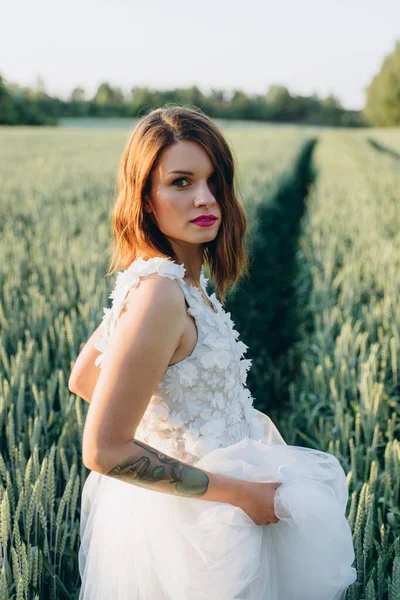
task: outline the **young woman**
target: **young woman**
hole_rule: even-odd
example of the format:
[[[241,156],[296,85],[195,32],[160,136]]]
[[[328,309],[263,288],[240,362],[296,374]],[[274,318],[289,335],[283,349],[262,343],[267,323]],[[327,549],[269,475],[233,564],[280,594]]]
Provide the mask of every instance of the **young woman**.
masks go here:
[[[103,321],[81,351],[70,377],[69,388],[90,402],[83,435],[83,462],[91,471],[83,487],[79,565],[82,582],[79,600],[339,600],[356,577],[351,531],[345,516],[348,494],[345,473],[335,456],[314,449],[287,445],[269,417],[256,410],[245,380],[252,361],[243,357],[247,349],[215,293],[209,296],[202,267],[208,265],[222,303],[226,289],[249,270],[243,241],[247,218],[236,197],[234,162],[229,145],[211,119],[197,108],[177,106],[155,109],[139,121],[128,140],[121,162],[118,181],[118,196],[113,213],[114,251],[111,265],[118,271],[110,309],[105,307]]]

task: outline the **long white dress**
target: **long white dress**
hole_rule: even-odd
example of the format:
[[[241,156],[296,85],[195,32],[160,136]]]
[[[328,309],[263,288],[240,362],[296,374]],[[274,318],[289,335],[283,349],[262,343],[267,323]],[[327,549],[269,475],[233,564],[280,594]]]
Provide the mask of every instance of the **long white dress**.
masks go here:
[[[189,314],[194,317],[198,333],[197,343],[191,355],[166,369],[135,434],[136,438],[179,460],[209,471],[251,481],[279,481],[274,502],[278,522],[263,526],[256,525],[241,508],[225,503],[161,493],[91,471],[84,485],[81,501],[81,543],[79,551],[79,568],[82,581],[79,600],[344,600],[347,588],[358,578],[353,563],[355,556],[350,527],[345,515],[348,498],[348,489],[344,471],[336,457],[326,452],[287,444],[270,418],[253,407],[253,399],[245,383],[251,360],[243,358],[247,346],[241,341],[233,323],[214,293],[209,297],[217,309],[217,313],[205,302],[199,289],[183,281],[185,266],[160,256],[146,260],[139,258],[117,275],[111,308],[104,308],[103,336],[96,346],[101,353],[95,362],[101,366],[107,358],[108,343],[129,290],[139,284],[141,276],[154,273],[177,280],[187,300]],[[201,284],[205,293],[207,280],[202,272]]]

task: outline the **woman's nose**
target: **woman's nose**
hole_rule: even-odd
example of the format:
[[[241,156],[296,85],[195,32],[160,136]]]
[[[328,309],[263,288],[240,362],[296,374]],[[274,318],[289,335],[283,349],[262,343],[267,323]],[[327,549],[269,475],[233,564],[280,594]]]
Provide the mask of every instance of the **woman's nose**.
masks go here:
[[[216,202],[216,200],[214,196],[207,185],[206,184],[202,186],[201,187],[201,188],[198,192],[195,202],[197,204],[205,204],[210,205]]]

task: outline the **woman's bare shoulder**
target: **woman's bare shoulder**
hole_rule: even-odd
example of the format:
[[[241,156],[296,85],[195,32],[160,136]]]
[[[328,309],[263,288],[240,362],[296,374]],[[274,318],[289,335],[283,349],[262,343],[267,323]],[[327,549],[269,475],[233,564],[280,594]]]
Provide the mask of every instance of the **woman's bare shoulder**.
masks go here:
[[[183,292],[177,281],[160,275],[156,273],[141,276],[138,286],[128,291],[124,308],[124,311],[137,310],[142,310],[145,314],[147,310],[154,311],[161,310],[163,316],[176,316],[180,314],[185,314],[186,310],[185,299]]]

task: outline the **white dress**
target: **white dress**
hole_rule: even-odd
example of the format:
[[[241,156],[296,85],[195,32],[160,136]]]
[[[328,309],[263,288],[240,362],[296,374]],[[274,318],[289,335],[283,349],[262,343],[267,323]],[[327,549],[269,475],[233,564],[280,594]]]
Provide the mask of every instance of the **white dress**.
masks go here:
[[[347,588],[358,578],[352,563],[355,558],[351,530],[345,515],[348,498],[348,489],[345,474],[337,458],[329,453],[287,444],[270,418],[253,407],[253,399],[245,383],[251,360],[243,358],[247,347],[239,338],[233,323],[214,293],[209,297],[219,312],[214,312],[197,288],[184,281],[185,267],[162,256],[146,260],[139,258],[117,275],[111,308],[104,308],[103,336],[96,346],[101,352],[95,362],[101,366],[107,358],[108,343],[129,290],[139,284],[141,276],[154,273],[177,280],[189,304],[188,313],[194,317],[198,332],[197,344],[190,356],[166,369],[134,436],[172,457],[212,472],[250,481],[280,481],[274,499],[275,513],[280,520],[265,526],[256,525],[243,510],[230,504],[162,493],[91,471],[84,485],[81,501],[81,543],[79,551],[79,568],[82,581],[79,600],[344,600]],[[207,280],[202,272],[201,284],[205,293]]]

